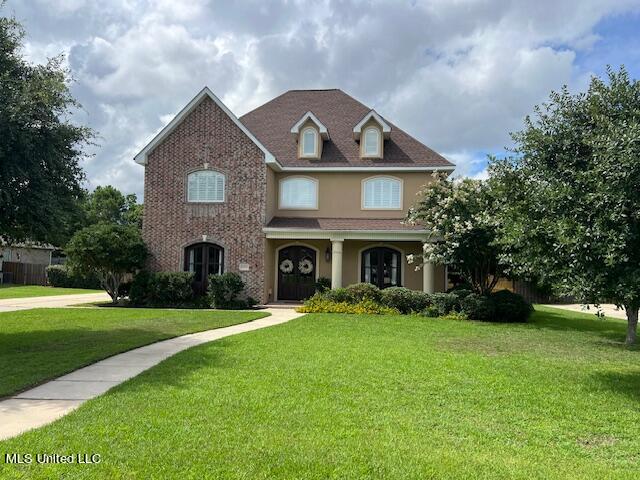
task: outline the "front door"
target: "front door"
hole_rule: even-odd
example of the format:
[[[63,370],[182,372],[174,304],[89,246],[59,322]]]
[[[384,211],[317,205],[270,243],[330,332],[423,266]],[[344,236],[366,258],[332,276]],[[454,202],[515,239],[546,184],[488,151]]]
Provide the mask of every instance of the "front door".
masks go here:
[[[200,243],[187,247],[185,250],[184,270],[190,272],[194,273],[194,278],[193,287],[197,294],[202,294],[206,293],[208,285],[208,276],[212,274],[219,274],[223,273],[224,257],[224,252],[222,248],[217,245],[209,243]]]
[[[316,252],[312,249],[301,246],[290,246],[280,250],[278,257],[278,300],[302,300],[308,298],[314,294],[315,290],[316,268]]]

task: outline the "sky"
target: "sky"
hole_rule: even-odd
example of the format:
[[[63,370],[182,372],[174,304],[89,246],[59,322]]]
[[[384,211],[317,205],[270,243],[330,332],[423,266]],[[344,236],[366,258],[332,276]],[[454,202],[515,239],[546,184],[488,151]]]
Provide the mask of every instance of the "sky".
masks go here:
[[[28,31],[23,53],[31,62],[42,63],[61,52],[73,78],[72,92],[82,105],[73,120],[93,128],[98,136],[84,165],[89,189],[110,183],[126,193],[143,194],[143,169],[132,158],[206,84],[238,117],[289,89],[341,88],[456,164],[456,175],[478,178],[486,177],[487,154],[502,155],[510,145],[509,133],[521,129],[525,115],[565,84],[573,91],[585,90],[592,75],[604,75],[607,63],[617,68],[624,63],[633,78],[640,78],[640,0],[534,0],[328,1],[108,0],[8,0],[1,14],[15,16]]]

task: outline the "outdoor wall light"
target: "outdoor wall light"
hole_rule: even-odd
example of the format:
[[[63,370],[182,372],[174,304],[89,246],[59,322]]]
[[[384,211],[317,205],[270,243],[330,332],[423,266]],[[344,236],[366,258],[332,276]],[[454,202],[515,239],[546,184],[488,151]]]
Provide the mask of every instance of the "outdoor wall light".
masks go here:
[[[330,262],[331,258],[331,248],[329,247],[327,247],[325,251],[325,260],[328,262]]]

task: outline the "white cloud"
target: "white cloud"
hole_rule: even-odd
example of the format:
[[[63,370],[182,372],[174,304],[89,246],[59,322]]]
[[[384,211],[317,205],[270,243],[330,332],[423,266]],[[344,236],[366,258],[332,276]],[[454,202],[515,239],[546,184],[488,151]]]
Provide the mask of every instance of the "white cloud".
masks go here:
[[[531,108],[565,83],[575,88],[584,87],[586,74],[577,63],[577,53],[598,48],[599,37],[594,28],[602,18],[639,8],[640,0],[524,1],[443,0],[406,3],[391,1],[326,0],[312,4],[298,0],[231,2],[215,0],[116,0],[105,2],[74,0],[9,0],[8,6],[25,25],[29,35],[25,53],[38,63],[62,50],[68,52],[70,69],[77,80],[73,91],[86,110],[80,116],[100,133],[100,146],[86,167],[92,185],[111,183],[124,190],[141,193],[143,169],[132,162],[133,155],[205,84],[240,115],[290,88],[343,88],[458,164],[458,175],[485,176],[485,155],[479,152],[496,151],[509,144],[508,132],[517,129]]]

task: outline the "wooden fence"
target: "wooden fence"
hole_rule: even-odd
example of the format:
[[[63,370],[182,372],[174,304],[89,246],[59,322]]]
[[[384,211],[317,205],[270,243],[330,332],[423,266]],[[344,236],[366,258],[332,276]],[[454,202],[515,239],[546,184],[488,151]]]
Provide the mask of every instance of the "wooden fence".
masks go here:
[[[49,265],[41,264],[36,264],[13,262],[6,262],[2,262],[2,278],[4,284],[35,285],[47,285],[46,268]]]

